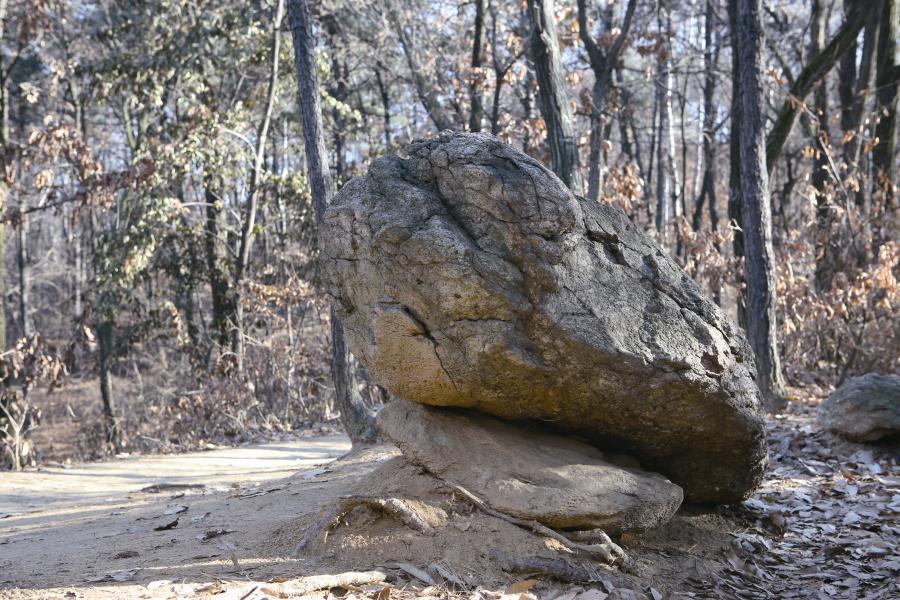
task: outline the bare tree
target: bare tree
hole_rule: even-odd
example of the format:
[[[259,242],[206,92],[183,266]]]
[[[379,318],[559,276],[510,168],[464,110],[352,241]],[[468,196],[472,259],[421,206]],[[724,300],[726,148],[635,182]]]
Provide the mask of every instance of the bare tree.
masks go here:
[[[619,62],[630,29],[636,6],[638,0],[629,0],[619,33],[612,44],[606,50],[594,40],[587,17],[586,0],[577,0],[579,33],[588,56],[594,78],[592,93],[590,150],[587,199],[598,201],[603,185],[603,125],[608,96],[613,85],[613,73]],[[612,2],[609,6],[604,26],[606,33],[612,30]]]
[[[898,85],[900,85],[900,67],[897,63],[897,40],[900,17],[900,0],[882,0],[879,35],[876,59],[877,63],[876,74],[877,104],[880,114],[875,130],[878,143],[873,150],[872,160],[876,178],[876,184],[883,191],[885,210],[895,208],[897,191],[896,166],[894,155],[896,140],[896,117],[898,97]]]
[[[738,109],[739,118],[737,148],[739,159],[732,162],[732,168],[739,167],[737,178],[742,219],[745,273],[747,284],[747,334],[756,359],[758,385],[769,410],[778,410],[785,405],[786,399],[777,339],[776,297],[774,271],[774,251],[772,245],[771,214],[762,109],[764,96],[763,83],[762,37],[763,33],[760,12],[760,0],[729,0],[732,24],[732,47],[738,69],[733,74],[736,93],[733,100]]]
[[[304,149],[306,153],[307,171],[317,223],[322,221],[325,209],[333,194],[333,185],[327,161],[315,58],[315,44],[308,0],[288,0],[287,6],[294,47],[295,67],[298,84],[298,97],[303,128]],[[368,444],[374,441],[377,435],[374,425],[374,414],[364,403],[357,389],[353,373],[351,356],[346,346],[343,329],[332,305],[331,314],[332,356],[332,372],[335,388],[335,396],[342,423],[354,446]]]
[[[714,233],[718,226],[718,216],[716,194],[716,177],[715,142],[717,107],[715,96],[719,55],[721,45],[716,37],[716,17],[714,0],[706,0],[704,23],[705,47],[704,53],[703,126],[702,157],[703,171],[700,191],[695,204],[692,221],[694,230],[699,230],[704,204],[708,206],[711,229]]]
[[[484,53],[485,15],[485,0],[475,0],[476,11],[474,25],[471,66],[472,71],[470,76],[469,89],[471,106],[470,110],[469,131],[478,132],[482,130],[482,120],[484,112],[481,89],[481,83],[483,78],[482,67]]]
[[[787,98],[780,109],[775,122],[767,138],[767,166],[770,170],[783,149],[801,108],[803,99],[811,92],[813,88],[854,45],[860,31],[866,24],[870,15],[879,5],[878,1],[856,3],[841,27],[828,44],[809,58],[804,68],[793,80]],[[897,0],[883,0],[891,3]]]
[[[281,31],[284,9],[284,0],[277,0],[272,20],[271,63],[264,111],[257,129],[253,163],[248,190],[246,206],[241,225],[239,248],[234,271],[233,290],[234,322],[232,332],[232,351],[235,357],[235,365],[238,373],[243,371],[243,307],[241,298],[245,275],[249,262],[254,230],[259,206],[259,190],[264,166],[265,150],[277,89],[281,40]]]
[[[429,117],[439,131],[450,129],[454,129],[454,124],[440,103],[438,91],[428,79],[418,58],[413,39],[398,11],[396,0],[387,0],[386,9],[395,29],[412,78],[416,92]]]
[[[564,72],[560,61],[560,51],[556,29],[553,0],[528,0],[528,8],[532,29],[530,41],[531,56],[538,83],[540,99],[540,109],[546,125],[552,170],[576,194],[582,194],[582,185],[573,120],[569,103],[565,90]]]
[[[811,178],[811,184],[815,193],[817,218],[816,257],[815,283],[818,290],[830,289],[835,269],[835,249],[831,233],[832,207],[826,187],[829,179],[827,154],[829,150],[828,119],[828,96],[827,77],[823,77],[814,90],[814,132],[816,139]],[[827,19],[824,0],[812,0],[810,35],[810,55],[817,55],[825,45]]]

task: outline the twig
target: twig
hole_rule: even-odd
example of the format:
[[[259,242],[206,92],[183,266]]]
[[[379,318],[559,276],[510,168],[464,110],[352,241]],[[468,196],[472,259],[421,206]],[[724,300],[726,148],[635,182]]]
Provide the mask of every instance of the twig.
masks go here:
[[[355,572],[351,571],[334,575],[320,575],[304,577],[276,584],[266,584],[260,589],[263,593],[282,598],[288,598],[305,594],[320,590],[338,587],[340,588],[381,583],[387,581],[387,574],[382,571]]]

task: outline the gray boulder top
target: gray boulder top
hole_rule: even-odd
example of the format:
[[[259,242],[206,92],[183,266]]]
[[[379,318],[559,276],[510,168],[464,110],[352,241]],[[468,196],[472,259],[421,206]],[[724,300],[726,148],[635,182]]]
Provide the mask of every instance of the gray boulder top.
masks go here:
[[[848,439],[859,442],[873,442],[894,436],[900,436],[900,376],[870,373],[850,379],[829,396],[819,407],[819,417],[826,428]]]
[[[556,176],[535,160],[486,134],[443,134],[436,139],[410,144],[405,157],[387,156],[373,161],[366,176],[351,180],[328,207],[319,235],[324,277],[346,331],[349,346],[377,382],[401,398],[425,404],[468,407],[506,419],[534,419],[560,431],[576,432],[597,446],[633,453],[647,469],[661,472],[684,488],[686,500],[727,502],[745,499],[760,482],[766,463],[765,436],[751,354],[742,334],[657,244],[642,234],[619,208],[573,196]]]

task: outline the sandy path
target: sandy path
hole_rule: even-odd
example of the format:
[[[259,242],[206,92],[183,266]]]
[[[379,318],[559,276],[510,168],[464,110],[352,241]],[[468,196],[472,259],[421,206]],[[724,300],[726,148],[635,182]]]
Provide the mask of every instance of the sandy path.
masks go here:
[[[348,439],[342,435],[331,435],[186,454],[139,456],[108,461],[80,464],[67,468],[53,467],[23,472],[0,472],[0,516],[69,508],[112,501],[159,483],[204,485],[208,490],[281,478],[316,466],[345,454],[350,448]]]
[[[349,451],[347,437],[334,435],[252,446],[169,456],[143,456],[21,473],[0,472],[0,598],[107,598],[208,597],[205,592],[194,596],[191,591],[224,579],[245,579],[250,573],[263,575],[298,566],[291,558],[268,553],[267,527],[295,521],[299,517],[322,509],[337,492],[331,489],[345,478],[322,466]],[[159,483],[204,485],[196,488],[143,491]],[[352,468],[346,476],[356,476]]]

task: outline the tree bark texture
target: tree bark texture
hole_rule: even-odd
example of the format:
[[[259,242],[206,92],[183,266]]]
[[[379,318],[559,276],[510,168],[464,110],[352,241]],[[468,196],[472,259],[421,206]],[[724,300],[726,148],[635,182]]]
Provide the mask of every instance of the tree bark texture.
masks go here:
[[[733,14],[732,47],[736,55],[737,71],[733,73],[737,93],[734,100],[740,105],[738,147],[740,171],[739,182],[747,290],[747,334],[756,359],[757,381],[767,407],[774,412],[785,405],[785,392],[777,339],[777,330],[774,251],[772,246],[771,213],[766,162],[765,136],[762,110],[764,94],[763,86],[762,29],[760,0],[729,0]]]
[[[298,82],[298,99],[301,115],[308,176],[317,223],[321,222],[325,209],[333,194],[333,185],[327,162],[321,107],[319,99],[319,85],[315,67],[315,44],[308,0],[288,0],[287,6],[294,47],[295,69]],[[377,436],[374,424],[374,414],[364,403],[357,389],[351,358],[345,344],[343,330],[332,309],[332,373],[335,390],[335,399],[342,423],[354,446],[373,443]]]
[[[538,83],[541,113],[545,122],[553,172],[576,194],[582,194],[582,183],[572,114],[566,92],[566,85],[560,57],[560,52],[556,30],[553,0],[528,0],[528,9],[532,26],[530,45],[531,54]]]

